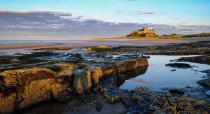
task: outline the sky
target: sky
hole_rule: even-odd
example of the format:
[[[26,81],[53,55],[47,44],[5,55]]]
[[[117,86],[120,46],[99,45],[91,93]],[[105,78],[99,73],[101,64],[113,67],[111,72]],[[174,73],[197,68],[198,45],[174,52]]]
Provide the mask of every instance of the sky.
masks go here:
[[[81,16],[87,18],[91,18],[104,21],[113,22],[120,23],[118,22],[131,23],[150,23],[157,24],[180,25],[210,25],[210,0],[0,0],[0,9],[4,10],[21,11],[49,11],[70,12],[74,16]]]
[[[176,33],[187,34],[205,32],[210,32],[210,0],[0,0],[0,40],[5,39],[56,39],[60,37],[59,39],[76,39],[81,38],[104,37],[108,37],[123,36],[130,33],[132,31],[140,28],[146,26],[157,28],[158,34],[165,34]]]

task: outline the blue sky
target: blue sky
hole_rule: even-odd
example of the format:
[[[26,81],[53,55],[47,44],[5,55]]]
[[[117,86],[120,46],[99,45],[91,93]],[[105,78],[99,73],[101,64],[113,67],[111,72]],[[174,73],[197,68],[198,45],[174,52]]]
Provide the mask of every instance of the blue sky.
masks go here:
[[[155,24],[178,25],[210,25],[210,0],[0,0],[0,10],[19,11],[49,11],[70,12],[74,16],[81,16],[85,18],[90,18],[99,20],[103,21],[121,23],[150,23]]]

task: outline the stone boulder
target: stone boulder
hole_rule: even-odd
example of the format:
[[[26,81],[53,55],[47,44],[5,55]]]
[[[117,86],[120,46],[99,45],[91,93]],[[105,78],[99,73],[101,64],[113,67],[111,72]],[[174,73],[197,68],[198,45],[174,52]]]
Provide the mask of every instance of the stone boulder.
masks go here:
[[[126,72],[133,70],[134,70],[141,67],[145,67],[149,65],[148,62],[149,61],[145,58],[141,58],[134,60],[130,60],[124,61],[120,63],[113,66],[106,67],[102,69],[105,76],[106,75],[114,75]]]
[[[184,90],[178,89],[169,89],[169,91],[171,94],[184,95]]]
[[[0,113],[10,113],[14,111],[16,104],[16,100],[17,94],[14,92],[13,92],[9,94],[8,95],[0,92]]]
[[[117,70],[112,66],[109,66],[102,69],[104,75],[107,76],[111,75],[115,75]]]
[[[210,88],[210,78],[206,78],[208,79],[204,79],[197,82],[199,84],[203,86],[203,87]]]
[[[71,75],[73,74],[75,65],[71,64],[57,64],[57,66],[59,70],[57,73],[58,76],[73,76]],[[69,77],[69,78],[70,78],[71,77]]]
[[[8,70],[1,73],[0,76],[1,78],[0,83],[2,87],[0,91],[0,107],[4,107],[5,108],[0,108],[0,113],[8,113],[12,112],[16,110],[21,110],[32,105],[42,102],[54,99],[59,101],[62,100],[69,99],[71,90],[70,85],[69,87],[70,83],[66,78],[68,77],[64,76],[56,76],[56,73],[51,70],[42,68],[33,68],[29,69],[13,70]]]
[[[74,73],[74,77],[73,86],[74,89],[78,95],[82,95],[84,93],[89,93],[90,91],[90,89],[92,85],[91,74],[91,70],[88,68],[83,68],[85,69],[75,71]]]
[[[98,84],[100,80],[103,76],[104,75],[102,69],[100,67],[96,67],[96,68],[92,70],[91,74],[91,78],[93,83],[93,85],[97,85]]]
[[[206,64],[210,65],[210,56],[208,55],[205,55],[203,56],[188,57],[183,57],[177,60],[180,61],[184,61],[197,63]]]
[[[181,68],[185,69],[188,68],[192,68],[192,66],[186,63],[170,63],[165,65],[167,66],[175,68]]]

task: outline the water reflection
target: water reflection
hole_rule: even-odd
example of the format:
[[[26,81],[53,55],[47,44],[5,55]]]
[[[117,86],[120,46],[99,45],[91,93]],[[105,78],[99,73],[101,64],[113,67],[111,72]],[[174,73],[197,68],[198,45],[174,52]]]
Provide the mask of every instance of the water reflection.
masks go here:
[[[140,75],[142,75],[147,71],[148,67],[149,66],[144,66],[146,67],[143,67],[133,70],[130,71],[125,73],[122,73],[118,75],[109,76],[102,80],[101,79],[100,86],[101,86],[105,88],[110,88],[119,87],[125,83],[125,81]]]
[[[198,71],[200,71],[210,69],[210,66],[208,65],[194,63],[184,62],[190,64],[190,65],[195,67],[188,69],[175,68],[177,69],[165,66],[165,64],[167,64],[171,62],[171,60],[177,59],[184,56],[169,56],[157,55],[153,55],[149,60],[149,66],[146,73],[129,79],[124,82],[120,87],[120,88],[125,89],[129,89],[129,90],[133,89],[137,87],[147,87],[153,90],[154,91],[163,91],[164,89],[173,88],[178,88],[195,87],[199,87],[199,84],[198,86],[197,81],[202,79],[205,74]]]
[[[127,80],[131,78],[134,78],[140,75],[142,75],[146,73],[148,66],[146,66],[142,68],[139,68],[135,70],[130,71],[123,74],[119,74],[121,75],[117,76],[117,80],[116,84],[118,84],[115,86],[119,87]]]

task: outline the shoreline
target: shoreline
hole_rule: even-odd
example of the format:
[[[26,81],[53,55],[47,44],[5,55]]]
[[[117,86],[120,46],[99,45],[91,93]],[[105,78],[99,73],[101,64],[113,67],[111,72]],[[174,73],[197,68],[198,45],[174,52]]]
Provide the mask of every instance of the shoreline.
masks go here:
[[[149,39],[128,39],[117,37],[119,38],[105,38],[85,40],[78,40],[77,42],[73,42],[53,43],[18,43],[4,44],[0,44],[0,50],[20,49],[29,48],[36,48],[53,47],[57,47],[76,48],[81,48],[91,46],[101,46],[99,45],[116,46],[158,46],[172,44],[178,44],[191,42],[206,41],[210,41],[210,38],[197,38],[173,39],[153,39],[155,38]]]
[[[45,47],[58,46],[62,45],[62,43],[16,43],[12,44],[0,44],[0,50],[5,50],[16,49],[31,48]]]
[[[0,74],[0,107],[3,107],[0,112],[10,112],[26,114],[34,112],[37,113],[46,113],[50,109],[51,113],[54,112],[61,111],[65,113],[81,114],[86,113],[105,113],[103,114],[114,112],[114,113],[133,112],[155,113],[162,112],[169,113],[196,112],[209,113],[209,104],[210,100],[208,96],[208,89],[205,88],[209,86],[208,79],[202,80],[197,80],[202,87],[189,86],[190,88],[169,87],[165,89],[165,92],[156,92],[149,88],[140,86],[135,89],[129,90],[117,88],[131,78],[139,76],[146,73],[149,66],[154,64],[148,63],[149,56],[141,56],[138,52],[148,55],[152,54],[171,55],[187,54],[188,55],[196,54],[203,55],[209,54],[209,45],[210,41],[206,42],[202,42],[177,44],[173,44],[164,46],[138,47],[131,46],[113,47],[100,46],[92,47],[86,47],[87,51],[76,54],[73,52],[67,52],[72,49],[60,47],[63,46],[85,46],[101,43],[86,41],[82,43],[71,42],[67,44],[57,45],[57,48],[52,47],[45,49],[39,49],[44,51],[16,56],[5,56],[1,58],[2,70]],[[179,64],[179,66],[175,66],[170,72],[175,72],[185,64]],[[121,110],[115,110],[112,108],[114,103],[119,103],[115,106]],[[47,50],[65,50],[61,52],[52,52]],[[196,62],[194,59],[189,58],[188,60]],[[158,107],[151,110],[151,106]],[[202,93],[195,95],[193,94],[200,92]],[[63,103],[64,102],[67,104],[59,105]],[[205,108],[199,108],[200,106]]]

